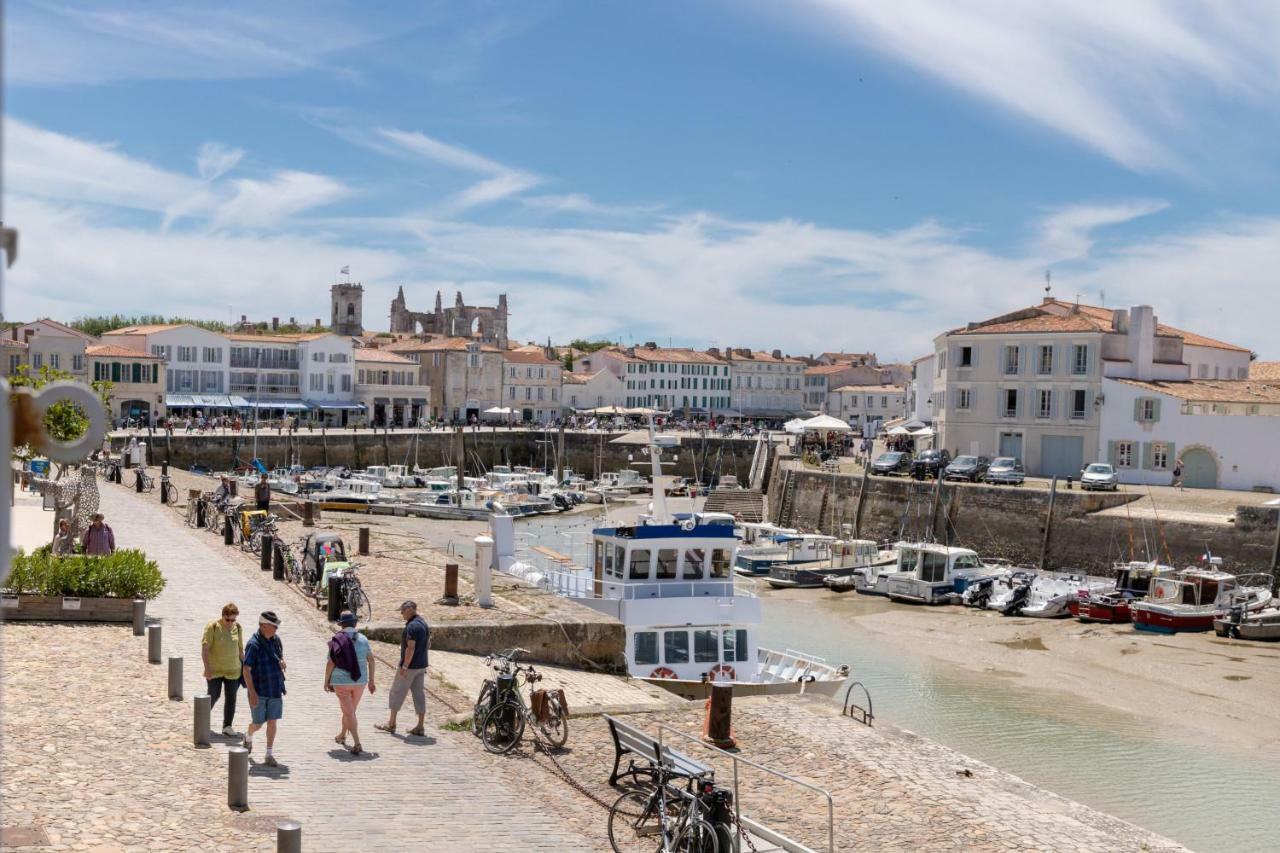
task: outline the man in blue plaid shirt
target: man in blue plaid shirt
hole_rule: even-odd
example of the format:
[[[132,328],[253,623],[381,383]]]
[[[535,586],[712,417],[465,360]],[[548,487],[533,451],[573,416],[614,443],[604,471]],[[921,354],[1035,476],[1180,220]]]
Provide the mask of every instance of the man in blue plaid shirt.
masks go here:
[[[252,752],[252,735],[265,725],[267,742],[264,764],[271,767],[278,766],[273,752],[278,720],[282,718],[283,698],[285,691],[285,665],[281,640],[277,635],[280,619],[272,610],[260,614],[259,629],[246,644],[242,672],[248,695],[252,721],[244,736],[244,747]]]

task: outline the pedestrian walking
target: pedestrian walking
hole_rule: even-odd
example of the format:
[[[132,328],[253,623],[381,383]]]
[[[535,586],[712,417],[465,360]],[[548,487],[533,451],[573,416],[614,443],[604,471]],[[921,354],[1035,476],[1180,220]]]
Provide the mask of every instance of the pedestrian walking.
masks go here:
[[[254,492],[257,509],[263,511],[269,511],[271,494],[271,490],[267,474],[263,473],[254,488]]]
[[[251,752],[253,735],[265,726],[267,743],[264,764],[270,768],[278,765],[273,753],[278,721],[282,719],[286,664],[278,631],[281,619],[272,611],[263,611],[259,618],[259,628],[246,644],[242,672],[251,709],[251,724],[244,734],[244,748]]]
[[[338,618],[340,629],[329,642],[329,659],[326,666],[324,689],[336,694],[342,712],[342,727],[340,733],[334,738],[335,742],[345,747],[347,734],[351,736],[353,742],[349,750],[354,756],[362,753],[356,710],[367,685],[370,694],[376,693],[375,662],[368,639],[356,631],[357,617],[350,611],[343,611]]]
[[[402,633],[399,663],[389,694],[389,716],[386,724],[375,724],[376,729],[390,733],[396,733],[397,716],[408,693],[412,693],[414,710],[417,715],[417,725],[406,734],[425,737],[425,719],[426,707],[425,676],[428,663],[428,651],[429,630],[428,625],[417,612],[416,603],[410,599],[401,604],[400,612],[406,623]]]
[[[52,544],[52,553],[56,556],[66,556],[75,554],[75,538],[71,531],[70,524],[68,520],[64,518],[59,520],[57,533],[54,538]]]
[[[233,603],[227,603],[222,609],[220,618],[209,623],[205,626],[201,644],[201,654],[203,665],[203,676],[206,681],[211,711],[216,705],[220,697],[224,698],[222,735],[233,738],[236,734],[233,727],[237,695],[241,683],[245,648],[242,626],[238,622],[238,607]]]
[[[110,526],[106,524],[102,513],[94,513],[91,518],[91,523],[84,533],[81,544],[83,553],[90,555],[109,555],[114,553],[116,546],[113,532]]]
[[[1183,466],[1182,459],[1178,458],[1174,463],[1172,485],[1180,491],[1184,491],[1183,480]]]

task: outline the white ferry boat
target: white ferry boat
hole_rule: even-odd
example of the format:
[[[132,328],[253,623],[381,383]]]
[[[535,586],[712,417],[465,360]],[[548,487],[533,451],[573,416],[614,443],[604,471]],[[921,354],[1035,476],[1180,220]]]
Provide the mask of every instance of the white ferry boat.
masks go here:
[[[629,673],[691,699],[707,696],[712,683],[732,683],[738,696],[809,691],[833,696],[847,677],[849,668],[792,651],[775,651],[757,645],[762,603],[746,585],[737,583],[732,570],[737,542],[732,518],[717,514],[668,515],[664,491],[670,478],[661,475],[660,449],[651,435],[648,451],[653,472],[652,510],[632,524],[593,529],[585,566],[578,566],[572,557],[544,548],[532,548],[534,565],[517,563],[508,570],[621,621],[626,630],[626,657]]]

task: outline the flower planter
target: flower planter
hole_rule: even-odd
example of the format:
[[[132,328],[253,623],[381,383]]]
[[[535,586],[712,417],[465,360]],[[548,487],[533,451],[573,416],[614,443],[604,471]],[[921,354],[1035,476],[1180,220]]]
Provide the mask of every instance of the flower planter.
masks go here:
[[[27,595],[7,596],[0,599],[0,618],[6,621],[118,622],[123,623],[132,623],[132,599],[104,597],[98,598],[73,598]]]

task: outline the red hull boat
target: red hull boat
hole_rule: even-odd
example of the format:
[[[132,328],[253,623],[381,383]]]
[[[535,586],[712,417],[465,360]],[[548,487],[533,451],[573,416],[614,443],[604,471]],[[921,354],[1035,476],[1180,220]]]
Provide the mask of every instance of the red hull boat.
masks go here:
[[[1132,617],[1129,599],[1114,600],[1107,596],[1096,598],[1083,598],[1070,602],[1068,606],[1072,616],[1083,622],[1121,624],[1129,623]]]

